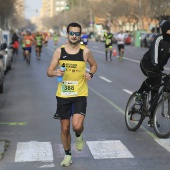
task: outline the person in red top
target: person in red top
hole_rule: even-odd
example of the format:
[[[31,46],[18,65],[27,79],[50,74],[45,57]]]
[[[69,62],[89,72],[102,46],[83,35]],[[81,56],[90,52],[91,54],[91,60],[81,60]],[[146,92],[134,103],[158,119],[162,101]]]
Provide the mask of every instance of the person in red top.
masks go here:
[[[48,43],[49,37],[47,33],[45,32],[44,34],[45,44],[47,47]]]
[[[13,52],[13,56],[15,53],[17,57],[18,56],[18,52],[19,44],[18,40],[19,38],[16,32],[15,31],[12,37],[12,42]]]
[[[30,63],[31,51],[32,49],[31,48],[33,41],[34,41],[32,35],[31,37],[31,33],[30,30],[26,30],[26,36],[24,38],[25,50],[25,54],[27,61],[28,66]]]

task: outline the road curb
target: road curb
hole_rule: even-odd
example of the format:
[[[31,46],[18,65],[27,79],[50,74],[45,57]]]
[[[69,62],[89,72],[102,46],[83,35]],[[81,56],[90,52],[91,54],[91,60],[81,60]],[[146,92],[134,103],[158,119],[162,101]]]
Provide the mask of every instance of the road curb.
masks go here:
[[[4,155],[4,153],[7,149],[9,145],[9,141],[4,140],[0,140],[0,160],[3,159]]]

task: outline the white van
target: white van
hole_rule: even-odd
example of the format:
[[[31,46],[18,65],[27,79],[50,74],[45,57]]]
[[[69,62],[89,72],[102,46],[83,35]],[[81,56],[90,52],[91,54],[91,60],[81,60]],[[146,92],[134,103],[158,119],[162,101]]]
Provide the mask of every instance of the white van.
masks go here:
[[[104,33],[108,31],[106,30],[102,30],[98,31],[98,32],[95,39],[97,40],[95,41],[99,41],[104,42],[105,40]]]
[[[10,46],[11,40],[11,35],[9,31],[5,30],[5,31],[3,30],[2,32],[4,40],[7,45],[7,48],[5,49],[4,62],[4,70],[5,74],[9,71],[7,70],[11,70],[12,65],[13,49],[11,45]]]

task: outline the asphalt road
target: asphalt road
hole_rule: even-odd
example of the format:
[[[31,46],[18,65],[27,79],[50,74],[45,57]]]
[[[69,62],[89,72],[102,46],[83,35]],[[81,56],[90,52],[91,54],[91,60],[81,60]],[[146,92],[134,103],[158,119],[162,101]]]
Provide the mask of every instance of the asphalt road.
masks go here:
[[[98,65],[98,69],[92,80],[89,83],[89,93],[87,111],[85,123],[84,139],[86,143],[84,150],[81,152],[76,151],[74,135],[72,131],[72,148],[73,164],[66,168],[70,170],[89,170],[93,169],[100,170],[157,170],[169,170],[170,164],[170,139],[161,140],[157,138],[154,133],[153,129],[146,126],[148,119],[144,120],[143,125],[138,131],[134,132],[128,131],[125,125],[124,116],[124,112],[128,98],[133,91],[137,90],[145,78],[140,70],[139,63],[142,56],[147,49],[130,46],[126,46],[125,51],[125,59],[120,62],[117,57],[113,57],[113,61],[105,61],[104,43],[90,41],[89,46]],[[57,82],[56,78],[51,78],[47,77],[46,72],[51,60],[54,50],[52,41],[50,41],[47,47],[43,47],[42,55],[40,62],[36,59],[34,50],[33,50],[31,62],[30,66],[27,66],[21,54],[14,58],[13,67],[11,71],[6,75],[4,83],[4,93],[0,95],[0,139],[6,140],[10,142],[9,146],[3,158],[0,162],[0,170],[33,170],[42,169],[51,170],[58,169],[56,170],[64,169],[59,165],[64,156],[63,150],[60,139],[60,121],[52,119],[56,109],[55,93],[57,86]],[[65,39],[61,38],[58,46],[65,43]],[[170,68],[169,62],[164,72],[169,72]],[[89,67],[87,64],[87,71]]]

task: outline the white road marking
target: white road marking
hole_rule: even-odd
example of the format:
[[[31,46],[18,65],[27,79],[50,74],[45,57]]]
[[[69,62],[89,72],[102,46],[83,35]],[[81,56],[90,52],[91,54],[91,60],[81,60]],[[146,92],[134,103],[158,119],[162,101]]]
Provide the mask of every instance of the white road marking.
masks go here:
[[[123,89],[123,91],[131,95],[133,92],[126,89]]]
[[[52,163],[53,164],[49,164],[38,167],[40,168],[52,168],[56,166]]]
[[[138,63],[140,63],[140,61],[128,58],[124,57],[124,59]]]
[[[17,144],[17,148],[15,158],[15,162],[30,162],[34,161],[47,162],[52,162],[53,160],[53,156],[52,147],[50,142],[43,142],[31,141],[29,142],[21,142]]]
[[[131,153],[125,146],[121,141],[117,140],[112,140],[108,141],[88,141],[86,142],[89,147],[90,150],[92,155],[93,155],[94,159],[101,159],[118,158],[134,158],[134,157]]]
[[[96,50],[90,49],[90,50],[101,54],[105,54],[106,53]]]
[[[155,139],[155,141],[163,147],[170,152],[170,139]]]
[[[102,76],[99,76],[100,78],[109,83],[113,82],[112,81]]]
[[[86,68],[86,71],[89,72],[90,72],[90,69]]]
[[[91,153],[90,153],[88,148],[86,148],[86,144],[83,150],[81,152],[77,150],[76,145],[77,144],[73,143],[71,145],[71,149],[72,157],[79,157],[77,158],[84,157],[90,157],[91,155]],[[62,156],[62,159],[65,155],[65,152],[62,144],[56,144],[55,147],[55,152],[57,153],[56,156],[57,158],[61,158]]]

